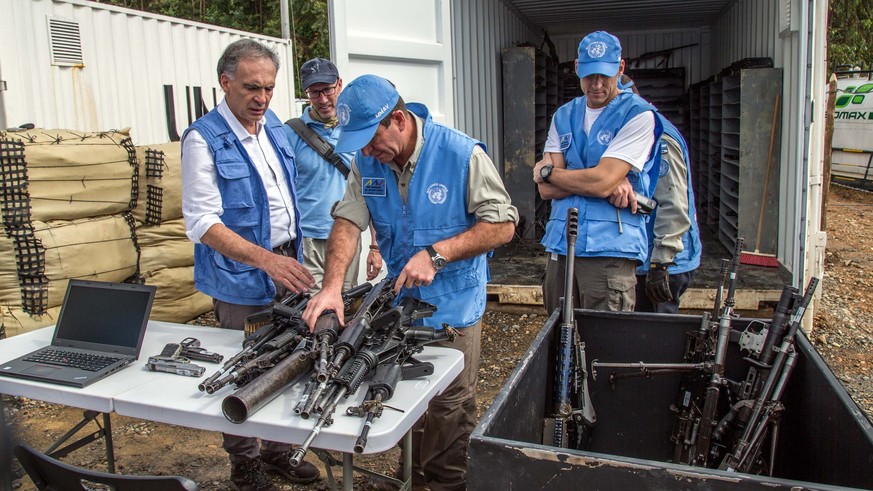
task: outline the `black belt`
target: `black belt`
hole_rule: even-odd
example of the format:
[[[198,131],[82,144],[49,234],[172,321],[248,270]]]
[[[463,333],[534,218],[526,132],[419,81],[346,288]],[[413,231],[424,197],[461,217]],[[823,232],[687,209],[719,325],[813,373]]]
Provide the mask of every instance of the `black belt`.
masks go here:
[[[272,249],[274,253],[280,254],[288,256],[289,251],[291,256],[296,256],[296,240],[291,240],[277,246]]]

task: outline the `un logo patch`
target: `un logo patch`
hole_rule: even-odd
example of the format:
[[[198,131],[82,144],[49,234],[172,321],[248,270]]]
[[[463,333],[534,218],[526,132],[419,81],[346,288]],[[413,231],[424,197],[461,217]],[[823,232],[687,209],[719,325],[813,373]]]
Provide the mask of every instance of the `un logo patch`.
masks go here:
[[[601,130],[596,137],[598,142],[603,145],[608,145],[611,140],[612,140],[613,136],[612,132],[609,130]]]
[[[606,52],[607,48],[605,43],[599,41],[593,43],[588,46],[587,51],[588,56],[592,58],[599,58],[603,57]]]
[[[426,192],[429,200],[432,204],[443,204],[447,198],[447,194],[448,190],[446,186],[440,183],[433,183],[428,187]]]
[[[345,103],[341,103],[337,105],[336,113],[337,112],[338,123],[340,126],[344,126],[348,124],[350,119],[350,113],[351,111],[349,105]]]

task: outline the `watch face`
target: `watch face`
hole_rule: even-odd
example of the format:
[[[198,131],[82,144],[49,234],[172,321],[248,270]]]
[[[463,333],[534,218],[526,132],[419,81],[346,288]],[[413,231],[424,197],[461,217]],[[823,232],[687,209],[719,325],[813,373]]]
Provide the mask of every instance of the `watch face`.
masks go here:
[[[447,260],[443,257],[438,255],[434,257],[432,257],[433,265],[435,269],[439,270],[443,268],[447,265]]]
[[[548,165],[544,166],[540,169],[540,176],[543,180],[544,181],[548,182],[552,169],[552,166]]]

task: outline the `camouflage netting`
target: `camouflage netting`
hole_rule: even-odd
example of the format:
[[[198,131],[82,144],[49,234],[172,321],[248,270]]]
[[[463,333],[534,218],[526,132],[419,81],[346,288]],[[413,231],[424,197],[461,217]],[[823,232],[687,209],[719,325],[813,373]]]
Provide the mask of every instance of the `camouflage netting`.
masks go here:
[[[159,286],[151,316],[155,320],[185,322],[211,309],[211,300],[193,287],[193,245],[186,237],[181,211],[181,187],[180,148],[178,143],[134,148],[127,130],[92,133],[57,130],[34,129],[25,131],[0,132],[0,318],[8,336],[53,324],[70,278],[120,282],[143,282]]]
[[[142,168],[139,181],[139,200],[137,206],[134,210],[134,215],[138,221],[146,225],[159,225],[166,221],[182,217],[181,200],[182,185],[181,180],[181,147],[179,142],[166,144],[136,147],[137,160],[141,163]]]

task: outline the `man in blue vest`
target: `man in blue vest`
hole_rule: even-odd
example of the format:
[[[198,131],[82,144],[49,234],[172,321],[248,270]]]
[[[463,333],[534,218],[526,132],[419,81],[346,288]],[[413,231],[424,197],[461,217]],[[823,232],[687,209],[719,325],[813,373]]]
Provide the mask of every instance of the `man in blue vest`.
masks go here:
[[[549,312],[557,308],[563,295],[566,254],[575,254],[574,304],[578,307],[601,310],[632,311],[635,303],[635,268],[647,258],[647,240],[644,215],[638,214],[635,194],[647,195],[649,174],[655,158],[654,152],[662,130],[652,106],[629,91],[621,91],[617,85],[624,68],[619,39],[608,33],[599,30],[586,36],[579,44],[576,68],[584,95],[560,107],[555,113],[544,150],[544,159],[535,165],[533,175],[542,199],[552,199],[552,210],[542,242],[549,254],[543,284],[544,305]],[[566,215],[570,206],[579,209],[579,228],[575,252],[566,251]]]
[[[187,235],[195,244],[195,287],[213,298],[215,314],[222,328],[242,330],[246,316],[264,309],[290,292],[303,292],[314,286],[313,278],[301,263],[301,235],[294,185],[294,154],[282,129],[282,123],[269,108],[279,63],[277,55],[270,49],[252,40],[240,40],[228,46],[218,62],[217,73],[225,98],[217,107],[196,121],[183,135],[182,152],[183,208]],[[223,446],[231,459],[231,483],[241,491],[277,491],[264,472],[274,472],[293,482],[306,483],[319,479],[319,471],[307,461],[296,467],[290,465],[290,444],[262,441],[260,447],[256,438],[224,434]]]
[[[334,203],[342,199],[346,185],[344,172],[327,160],[287,123],[284,129],[294,153],[297,172],[296,187],[302,234],[304,263],[315,279],[316,288],[320,288],[326,261],[326,243],[333,221],[330,212]],[[301,84],[310,104],[303,111],[301,121],[328,145],[334,148],[339,134],[336,115],[336,102],[343,85],[336,66],[329,60],[322,58],[313,58],[302,65],[300,71]],[[381,269],[382,263],[379,249],[373,240],[367,256],[367,279],[373,279]],[[361,246],[359,242],[356,247],[358,253],[352,262],[344,280],[344,291],[357,283]],[[336,166],[343,166],[346,173],[353,154],[349,152],[333,153],[340,159]]]
[[[689,154],[686,142],[677,128],[661,114],[657,113],[664,130],[657,153],[661,156],[660,163],[653,166],[650,189],[654,183],[654,190],[650,193],[658,205],[647,222],[647,229],[649,241],[649,256],[645,264],[637,268],[636,299],[635,310],[641,312],[678,313],[680,297],[689,286],[693,278],[694,271],[699,267],[702,248],[696,216],[695,202],[691,179]],[[625,74],[619,86],[639,94],[633,82]]]
[[[454,342],[442,345],[464,352],[464,369],[443,393],[429,402],[428,411],[415,427],[413,438],[413,485],[418,489],[427,486],[433,490],[465,489],[467,439],[477,420],[475,397],[480,348],[481,320],[485,307],[486,284],[489,278],[485,254],[512,239],[518,215],[483,144],[456,130],[434,122],[426,106],[415,103],[406,104],[389,80],[367,74],[351,82],[339,96],[337,110],[341,132],[337,151],[356,151],[345,197],[333,209],[334,223],[328,242],[328,264],[321,292],[310,300],[303,318],[311,327],[323,310],[344,311],[340,293],[343,275],[353,257],[352,245],[371,220],[390,276],[396,277],[395,290],[400,298],[411,296],[436,305],[436,314],[418,322],[441,330],[446,323],[462,333]]]

